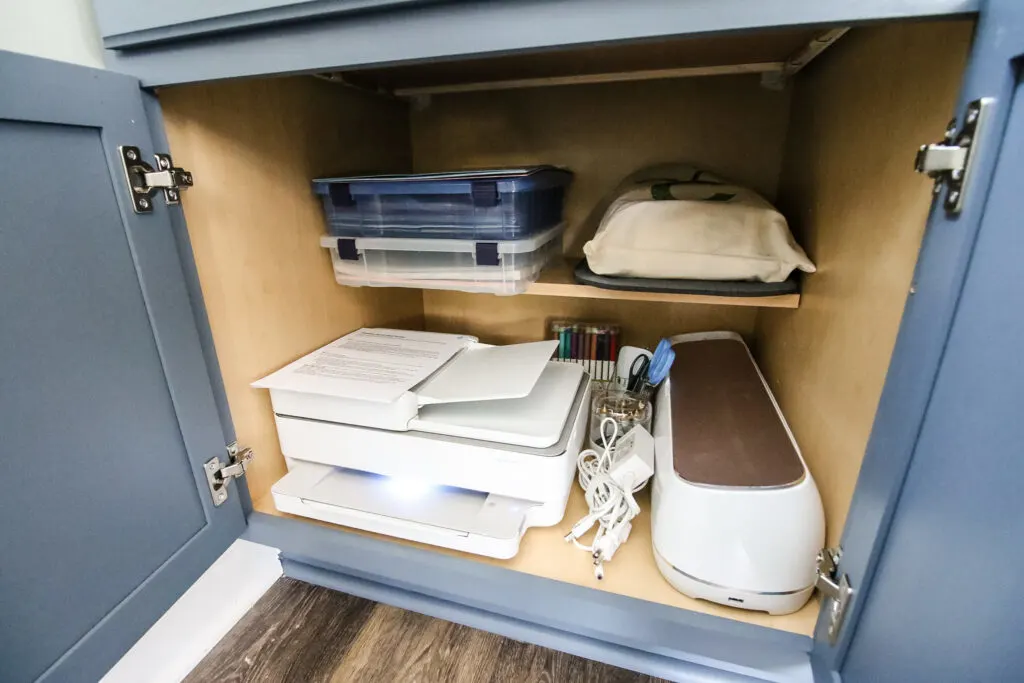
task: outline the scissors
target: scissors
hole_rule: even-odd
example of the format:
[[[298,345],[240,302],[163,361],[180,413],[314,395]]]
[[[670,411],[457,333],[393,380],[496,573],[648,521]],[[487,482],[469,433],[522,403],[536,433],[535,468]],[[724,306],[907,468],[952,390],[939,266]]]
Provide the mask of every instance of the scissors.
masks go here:
[[[639,379],[637,388],[632,390],[639,392],[641,405],[647,402],[653,389],[665,379],[675,358],[675,353],[671,347],[671,343],[663,338],[659,343],[650,361],[644,365],[646,371],[643,376]],[[631,369],[630,383],[632,384],[632,367]]]
[[[633,361],[629,369],[626,389],[629,391],[637,391],[646,377],[650,361],[646,355],[638,355]]]

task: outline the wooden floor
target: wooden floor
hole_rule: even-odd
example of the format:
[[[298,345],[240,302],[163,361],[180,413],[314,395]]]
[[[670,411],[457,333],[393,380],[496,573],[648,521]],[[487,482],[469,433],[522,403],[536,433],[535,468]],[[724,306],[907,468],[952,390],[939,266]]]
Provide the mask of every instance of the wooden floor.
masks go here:
[[[400,682],[439,683],[443,682],[492,683],[539,681],[550,683],[585,681],[596,683],[638,683],[656,680],[644,675],[510,639],[282,577],[188,676],[186,683],[259,681],[264,682]]]

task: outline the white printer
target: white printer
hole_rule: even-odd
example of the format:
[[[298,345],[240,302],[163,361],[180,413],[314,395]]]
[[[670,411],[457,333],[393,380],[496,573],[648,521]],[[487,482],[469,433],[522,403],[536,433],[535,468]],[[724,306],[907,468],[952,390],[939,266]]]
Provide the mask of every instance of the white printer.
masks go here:
[[[471,336],[387,329],[359,329],[252,384],[270,391],[279,439],[290,472],[271,488],[275,505],[281,511],[374,532],[498,558],[514,557],[527,527],[553,525],[562,520],[586,426],[590,388],[589,378],[578,365],[549,362],[558,341],[499,346],[483,345]]]

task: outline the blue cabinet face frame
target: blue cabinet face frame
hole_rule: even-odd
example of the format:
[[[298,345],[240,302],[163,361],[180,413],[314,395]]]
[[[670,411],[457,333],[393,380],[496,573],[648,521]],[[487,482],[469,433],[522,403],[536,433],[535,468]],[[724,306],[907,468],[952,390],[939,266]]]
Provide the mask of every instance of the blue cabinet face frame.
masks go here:
[[[246,526],[247,497],[235,486],[228,505],[212,507],[201,466],[234,438],[181,212],[159,205],[151,216],[132,214],[115,156],[118,144],[138,145],[146,154],[166,150],[157,102],[130,77],[0,52],[0,337],[0,627],[0,658],[3,680],[96,680]],[[1019,399],[1020,374],[981,367],[992,385],[973,383],[963,355],[994,340],[986,305],[1013,312],[1015,291],[996,287],[974,270],[1008,268],[1008,199],[1021,167],[998,157],[1016,81],[1012,62],[1024,49],[1024,11],[1011,0],[981,3],[980,23],[960,100],[996,97],[991,124],[978,146],[978,171],[963,213],[951,219],[939,208],[933,212],[844,537],[841,567],[858,591],[838,646],[828,646],[822,621],[815,641],[704,615],[653,609],[528,576],[287,519],[249,515],[247,536],[284,548],[288,574],[421,611],[672,677],[736,681],[751,672],[777,681],[810,653],[817,677],[862,680],[911,671],[926,642],[945,644],[926,653],[938,672],[965,663],[950,645],[957,633],[937,618],[914,619],[923,603],[906,596],[917,547],[964,549],[970,525],[921,533],[939,485],[964,509],[967,523],[983,524],[986,511],[1012,517],[1008,491],[988,502],[991,491],[968,487],[958,473],[957,436],[970,433],[976,451],[1005,453],[1021,436],[1005,412],[984,412],[1005,420],[958,431],[957,390],[972,389],[972,410],[985,409],[985,399]],[[526,0],[506,3],[367,1],[383,7],[278,27],[244,11],[254,28],[224,34],[218,17],[196,18],[194,25],[141,20],[116,35],[134,46],[112,53],[112,64],[159,84],[631,38],[781,25],[841,23],[976,11],[979,3],[963,0],[852,3],[697,1],[687,6],[653,0],[627,4],[594,0],[581,18],[577,2]],[[572,615],[588,609],[626,615],[635,633],[617,640],[611,630],[575,625]],[[1021,627],[1011,609],[975,611],[975,635]],[[360,1],[312,3],[238,1],[236,7],[350,9]],[[985,461],[1005,468],[1008,476],[976,480],[1009,487],[1014,463],[1008,456]],[[708,661],[739,649],[732,671],[716,671]],[[500,41],[478,29],[485,21],[507,21]],[[417,585],[419,571],[441,576],[430,592]],[[1018,584],[1003,586],[1007,606],[1023,597]],[[1008,134],[1021,145],[1020,103]],[[911,624],[918,630],[904,641],[908,659],[893,655]],[[984,562],[965,576],[983,583]],[[500,582],[512,594],[494,597],[492,581]],[[920,586],[942,565],[921,570]],[[899,615],[886,609],[903,596]],[[990,651],[988,665],[1005,665]],[[1020,317],[1002,322],[1011,332]]]
[[[179,0],[174,6],[136,3],[131,0],[100,0],[94,4],[104,45],[108,48],[134,47],[176,39],[187,39],[241,29],[260,27],[283,22],[317,19],[353,13],[396,8],[401,6],[434,2],[439,0],[222,0],[212,3],[202,0]]]
[[[245,76],[312,72],[414,61],[503,54],[518,51],[778,27],[813,26],[848,26],[863,22],[972,14],[978,11],[979,0],[762,0],[542,0],[450,0],[446,2],[405,2],[398,0],[326,0],[295,4],[280,0],[232,0],[230,7],[250,6],[251,10],[198,22],[167,22],[154,4],[138,5],[153,15],[149,22],[134,21],[134,27],[154,26],[135,35],[114,33],[123,22],[111,16],[128,0],[94,0],[107,47],[108,67],[139,77],[146,87]],[[259,25],[261,11],[274,12],[278,23]],[[365,4],[364,11],[338,14],[338,8]],[[258,9],[273,4],[274,10]]]

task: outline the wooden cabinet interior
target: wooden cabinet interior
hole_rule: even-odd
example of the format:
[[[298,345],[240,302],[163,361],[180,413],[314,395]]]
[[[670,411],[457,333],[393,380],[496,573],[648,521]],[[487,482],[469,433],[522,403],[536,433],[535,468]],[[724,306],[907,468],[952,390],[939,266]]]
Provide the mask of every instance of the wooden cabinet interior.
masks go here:
[[[931,199],[929,181],[911,171],[914,149],[943,130],[952,110],[971,34],[970,21],[878,25],[853,30],[779,92],[763,89],[752,75],[554,87],[436,96],[424,107],[303,76],[176,87],[159,92],[172,154],[195,175],[196,185],[184,196],[184,209],[238,439],[258,452],[247,480],[258,509],[273,513],[269,487],[285,472],[266,392],[249,388],[250,382],[350,330],[369,325],[466,332],[497,343],[542,339],[551,318],[601,319],[622,325],[624,343],[651,345],[661,336],[708,329],[735,329],[752,344],[823,494],[830,543],[840,537],[897,331]],[[806,278],[799,310],[549,296],[500,297],[439,291],[340,287],[334,282],[328,253],[317,244],[323,229],[322,211],[308,184],[312,177],[368,171],[402,171],[547,162],[567,165],[577,173],[567,207],[566,254],[578,256],[617,181],[642,165],[672,161],[692,162],[751,186],[780,205],[820,272]],[[690,601],[659,580],[641,531],[615,559],[617,579],[599,588],[806,634],[813,629],[816,603],[784,619]],[[589,570],[569,570],[543,548],[564,547],[561,527],[529,532],[511,568],[592,586]]]
[[[575,176],[567,198],[565,252],[571,256],[582,256],[582,246],[593,234],[618,182],[641,167],[674,162],[690,162],[749,186],[770,199],[775,197],[786,135],[790,94],[760,88],[757,77],[747,75],[543,88],[433,96],[428,107],[411,109],[411,129],[414,170],[426,172],[456,167],[478,168],[533,163],[551,163],[573,169]]]
[[[420,328],[423,324],[421,294],[416,290],[343,288],[335,284],[329,254],[318,245],[323,229],[323,210],[311,193],[309,180],[325,173],[356,172],[370,167],[399,172],[411,168],[406,109],[401,103],[366,96],[310,78],[243,81],[163,90],[159,94],[170,144],[199,181],[184,200],[185,215],[234,425],[240,440],[259,454],[248,471],[248,484],[256,498],[287,472],[277,439],[268,393],[248,387],[252,381],[353,329],[366,325]]]
[[[756,357],[788,420],[822,494],[827,523],[827,543],[836,544],[840,539],[896,338],[932,198],[932,181],[911,171],[916,147],[946,126],[953,112],[971,37],[970,22],[890,26],[852,31],[817,63],[798,76],[791,107],[790,131],[781,174],[778,204],[819,270],[804,280],[801,308],[797,311],[759,310],[755,333]]]

